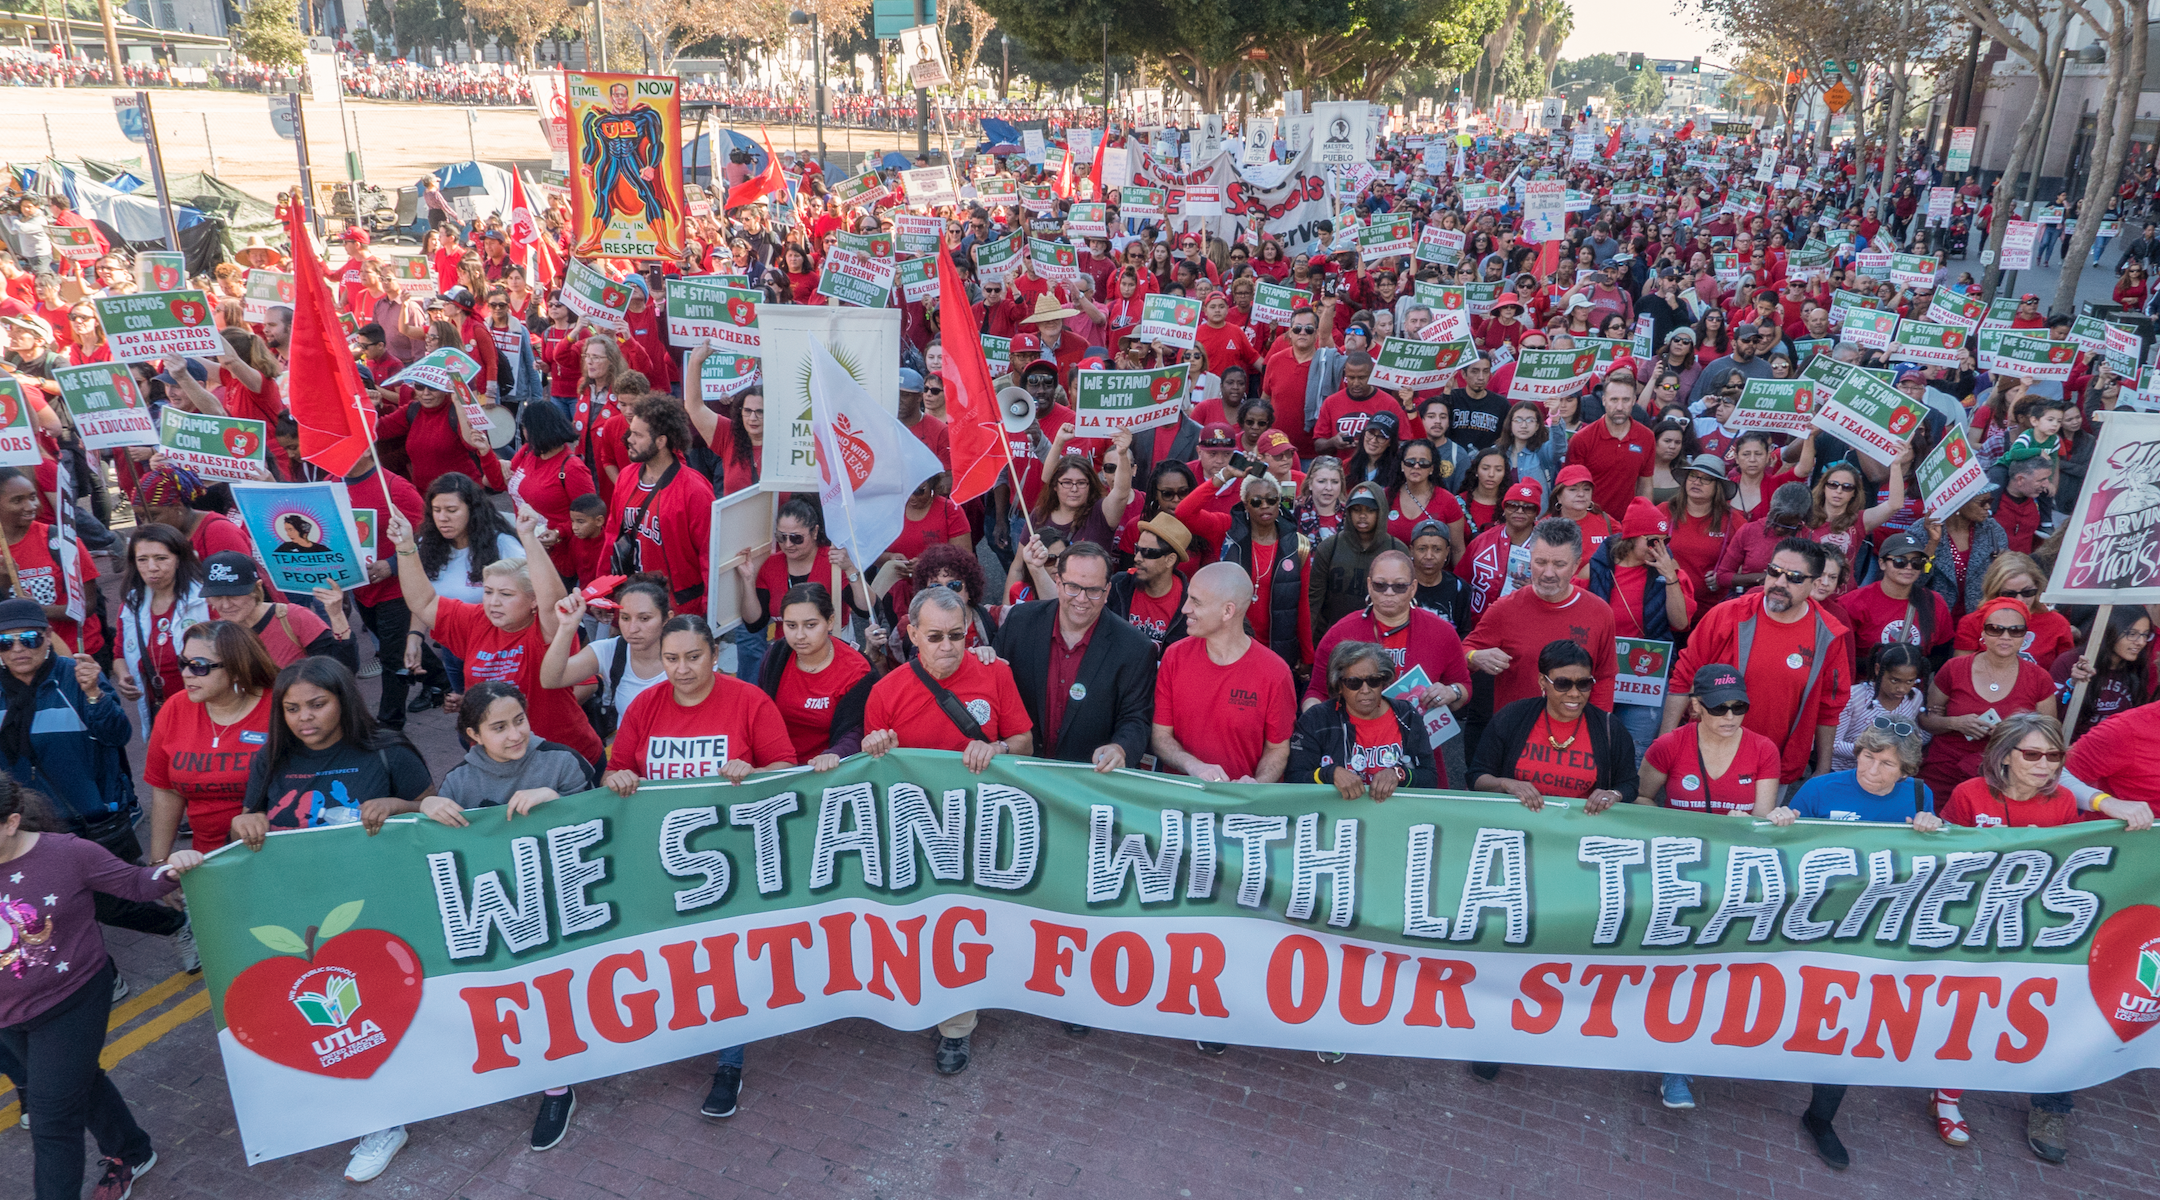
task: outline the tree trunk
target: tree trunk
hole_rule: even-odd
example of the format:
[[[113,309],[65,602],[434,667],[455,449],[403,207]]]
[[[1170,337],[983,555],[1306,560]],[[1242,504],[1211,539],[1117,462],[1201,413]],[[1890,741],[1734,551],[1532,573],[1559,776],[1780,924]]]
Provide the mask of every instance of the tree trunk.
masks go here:
[[[2044,46],[2051,52],[2035,65],[2036,88],[2026,116],[2019,128],[2006,168],[1996,183],[1992,200],[1992,213],[1987,235],[1987,247],[1993,257],[1981,280],[1981,293],[1988,296],[1994,293],[2001,276],[2000,253],[2016,195],[2015,186],[2020,167],[2032,155],[2044,115],[2054,67],[2052,52],[2055,42]]]
[[[2120,145],[2135,119],[2138,94],[2130,81],[2142,79],[2144,62],[2143,42],[2145,30],[2143,11],[2131,15],[2135,33],[2129,37],[2119,28],[2108,37],[2109,67],[2104,101],[2096,110],[2096,137],[2079,227],[2064,255],[2058,286],[2050,312],[2074,312],[2079,282],[2106,211],[2113,202],[2121,176],[2123,156]],[[2114,14],[2119,22],[2123,14],[2119,10]]]

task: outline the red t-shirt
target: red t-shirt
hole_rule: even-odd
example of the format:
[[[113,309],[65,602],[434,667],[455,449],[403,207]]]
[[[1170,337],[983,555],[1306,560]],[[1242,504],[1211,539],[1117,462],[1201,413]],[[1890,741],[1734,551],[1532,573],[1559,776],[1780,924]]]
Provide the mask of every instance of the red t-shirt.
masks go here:
[[[2053,827],[2077,822],[2082,819],[2073,795],[2066,787],[2058,786],[2052,794],[2038,796],[2028,801],[2011,801],[1994,792],[1983,778],[1969,778],[1954,790],[1939,814],[1946,823],[1972,827]]]
[[[1403,750],[1400,725],[1392,709],[1387,709],[1377,718],[1365,719],[1349,714],[1349,721],[1356,734],[1349,762],[1345,764],[1369,784],[1381,772],[1402,766]],[[1323,783],[1332,781],[1322,778]]]
[[[1668,545],[1677,565],[1690,576],[1701,591],[1708,591],[1708,576],[1716,567],[1723,554],[1730,534],[1737,531],[1743,523],[1736,513],[1728,512],[1725,526],[1713,530],[1708,517],[1685,517],[1675,524]]]
[[[1548,713],[1540,713],[1530,731],[1520,755],[1512,767],[1512,778],[1533,784],[1543,796],[1585,798],[1594,787],[1597,776],[1597,763],[1581,718],[1571,723],[1553,724]]]
[[[600,739],[569,688],[551,689],[540,686],[539,667],[549,645],[536,618],[517,631],[504,631],[489,621],[481,605],[439,598],[433,632],[437,641],[463,661],[468,685],[489,680],[508,681],[521,689],[527,698],[529,722],[534,733],[578,752],[590,761],[600,761],[603,752]]]
[[[1307,386],[1312,361],[1298,362],[1286,338],[1267,359],[1262,391],[1275,407],[1276,426],[1290,438],[1302,459],[1313,455],[1312,435],[1305,422]]]
[[[754,686],[727,675],[715,675],[713,688],[694,706],[678,702],[672,684],[647,687],[624,711],[606,763],[610,771],[629,770],[646,779],[679,779],[717,776],[728,759],[742,759],[759,768],[793,763],[793,750],[785,722],[771,698]]]
[[[1154,710],[1159,724],[1166,715],[1179,743],[1198,760],[1220,767],[1232,781],[1252,775],[1268,745],[1289,741],[1294,727],[1296,707],[1295,684],[1288,665],[1257,638],[1237,661],[1227,665],[1213,663],[1204,639],[1186,638],[1166,649],[1157,673]]]
[[[1314,437],[1336,437],[1347,445],[1337,453],[1344,458],[1356,452],[1358,440],[1371,417],[1383,413],[1392,413],[1401,416],[1401,405],[1390,393],[1377,388],[1362,400],[1351,397],[1346,390],[1339,390],[1322,401],[1313,428]],[[1277,408],[1276,427],[1287,429],[1284,411]]]
[[[1567,462],[1572,465],[1582,465],[1591,472],[1595,503],[1608,514],[1624,514],[1636,493],[1638,479],[1651,477],[1655,468],[1655,435],[1640,422],[1631,420],[1624,436],[1614,437],[1605,421],[1601,420],[1577,430],[1569,444]]]
[[[2051,610],[2029,615],[2022,654],[2027,661],[2050,666],[2063,652],[2079,647],[2076,633],[2067,620],[2058,613]],[[1969,613],[1957,622],[1954,649],[1960,654],[1976,653],[1981,649],[1980,638],[1983,621],[1978,613]]]
[[[65,583],[50,547],[51,527],[44,522],[32,521],[23,537],[7,545],[14,562],[18,580],[15,594],[48,606],[60,606],[66,603]],[[70,653],[93,651],[103,644],[100,621],[93,615],[86,615],[83,628],[78,629],[76,622],[63,618],[51,621],[52,632],[65,641]],[[98,575],[94,561],[79,541],[76,546],[78,568],[85,594],[85,605],[89,603],[88,592]]]
[[[1453,493],[1437,487],[1426,504],[1424,511],[1414,516],[1403,516],[1402,510],[1403,497],[1399,491],[1389,498],[1390,508],[1386,515],[1388,533],[1407,546],[1411,541],[1411,533],[1417,524],[1428,518],[1451,524],[1463,520],[1464,512],[1460,499]]]
[[[836,639],[832,644],[835,657],[821,672],[807,674],[798,667],[794,653],[789,653],[778,684],[777,704],[794,751],[793,761],[805,764],[831,746],[831,727],[837,701],[871,671],[865,656]]]
[[[1850,618],[1856,647],[1870,647],[1900,643],[1929,650],[1941,646],[1950,640],[1952,628],[1949,607],[1939,594],[1916,584],[1909,599],[1900,600],[1885,594],[1879,581],[1853,590],[1839,597],[1840,606]],[[1923,622],[1920,618],[1922,604],[1933,613],[1933,636],[1929,646],[1921,647]],[[1913,628],[1906,628],[1906,616],[1909,606],[1914,614]]]
[[[1530,587],[1523,587],[1491,603],[1464,644],[1467,652],[1495,647],[1503,649],[1512,657],[1510,666],[1494,678],[1494,711],[1520,699],[1540,695],[1536,663],[1540,651],[1553,640],[1569,640],[1585,647],[1592,655],[1595,684],[1591,704],[1610,712],[1617,669],[1613,613],[1608,603],[1580,587],[1572,588],[1567,599],[1556,604],[1543,601]]]
[[[213,722],[204,707],[181,693],[171,693],[157,714],[147,748],[143,779],[151,786],[177,792],[185,803],[193,838],[193,849],[206,853],[227,843],[231,818],[241,812],[253,757],[266,743],[272,705],[267,694],[241,720],[227,727]]]
[[[1135,587],[1127,622],[1154,641],[1159,653],[1166,643],[1169,630],[1183,603],[1183,589],[1173,586],[1159,598],[1148,595],[1144,587]]]
[[[2002,696],[1983,696],[1973,685],[1973,667],[1979,655],[1954,656],[1933,678],[1947,700],[1943,715],[1951,717],[1995,712],[1999,718],[2036,709],[2038,703],[2054,695],[2055,684],[2049,671],[2021,658],[2017,679]],[[1926,749],[1926,779],[1971,778],[1979,775],[1987,738],[1970,738],[1948,731],[1936,734]]]
[[[865,734],[891,728],[904,748],[964,751],[969,741],[910,668],[895,669],[874,685],[868,698],[864,720]],[[1032,721],[1020,696],[1009,666],[1001,660],[985,665],[971,654],[965,654],[954,674],[938,682],[960,700],[992,743],[1032,729]]]
[[[1691,722],[1657,739],[1647,751],[1643,762],[1666,776],[1664,807],[1721,816],[1753,810],[1757,782],[1764,779],[1776,780],[1781,772],[1779,749],[1770,739],[1743,727],[1740,733],[1740,745],[1723,776],[1710,777],[1698,746],[1699,728]]]
[[[1792,623],[1781,623],[1763,612],[1760,592],[1712,607],[1690,632],[1688,643],[1676,659],[1670,678],[1677,681],[1691,680],[1700,666],[1722,662],[1742,668],[1750,705],[1743,726],[1782,747],[1782,780],[1798,781],[1813,756],[1817,725],[1835,725],[1849,698],[1850,635],[1836,618],[1815,607]],[[1814,653],[1817,615],[1830,626],[1829,659],[1817,673],[1813,691],[1802,696]],[[1748,663],[1737,662],[1738,626],[1751,615],[1758,618]],[[1803,705],[1811,705],[1810,719],[1802,719],[1797,730],[1793,727]]]
[[[953,538],[968,536],[971,532],[968,520],[958,505],[945,496],[934,496],[925,517],[918,519],[904,517],[903,529],[887,549],[911,560],[917,558],[931,545],[949,543]]]
[[[1233,365],[1249,370],[1258,358],[1258,350],[1249,332],[1234,321],[1226,320],[1220,330],[1203,324],[1195,330],[1195,341],[1205,350],[1208,370],[1218,375]]]

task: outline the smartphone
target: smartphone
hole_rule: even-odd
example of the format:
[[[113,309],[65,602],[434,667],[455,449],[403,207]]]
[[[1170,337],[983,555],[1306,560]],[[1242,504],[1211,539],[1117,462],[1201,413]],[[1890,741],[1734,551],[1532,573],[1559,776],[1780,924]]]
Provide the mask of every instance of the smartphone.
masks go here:
[[[1257,477],[1267,472],[1267,466],[1263,461],[1242,452],[1234,451],[1229,460],[1231,468],[1236,471]]]

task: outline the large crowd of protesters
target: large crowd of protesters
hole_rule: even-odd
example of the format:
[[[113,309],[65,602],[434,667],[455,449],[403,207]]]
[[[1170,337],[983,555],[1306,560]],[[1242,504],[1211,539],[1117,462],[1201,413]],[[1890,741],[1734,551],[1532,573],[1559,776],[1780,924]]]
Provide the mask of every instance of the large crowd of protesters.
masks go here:
[[[2054,608],[2040,599],[2089,469],[2098,416],[2138,399],[2137,382],[2081,341],[2066,381],[1956,363],[1904,363],[1839,335],[1846,315],[1871,308],[1918,319],[1976,287],[1950,262],[1896,284],[1878,269],[1882,250],[1928,249],[1938,234],[1898,199],[1944,181],[1919,147],[1800,150],[1801,184],[1772,191],[1689,153],[1753,164],[1756,147],[1681,128],[1579,162],[1534,134],[1427,158],[1424,129],[1378,138],[1371,180],[1307,241],[1284,241],[1261,221],[1107,218],[1100,237],[1074,231],[1077,273],[1058,281],[992,263],[1029,214],[983,196],[990,165],[966,163],[960,204],[912,206],[894,172],[870,201],[843,205],[817,162],[737,163],[678,261],[617,264],[631,299],[619,326],[576,317],[553,287],[569,226],[558,200],[525,246],[501,215],[432,204],[420,275],[353,229],[329,255],[329,277],[380,425],[376,449],[343,475],[354,495],[388,495],[365,585],[282,596],[266,582],[229,492],[149,449],[84,450],[52,372],[112,357],[91,298],[138,290],[129,257],[56,258],[51,230],[86,223],[60,199],[6,196],[0,295],[6,366],[29,400],[44,461],[0,473],[0,868],[35,876],[15,894],[52,895],[75,970],[0,973],[0,1070],[26,1089],[40,1200],[76,1200],[86,1126],[105,1161],[100,1197],[122,1197],[156,1154],[96,1060],[111,1004],[126,992],[96,922],[169,937],[186,966],[196,961],[174,878],[229,840],[260,848],[268,831],[536,805],[597,786],[633,795],[655,735],[727,734],[723,777],[905,748],[958,751],[973,770],[1008,753],[1230,781],[1324,785],[1347,807],[1429,787],[1511,795],[1525,806],[1647,804],[1680,813],[1964,826],[2151,825],[2160,769],[2152,608]],[[768,421],[762,381],[707,371],[712,349],[671,343],[663,314],[673,278],[723,274],[771,303],[822,304],[821,269],[844,232],[891,231],[906,213],[937,215],[973,312],[969,329],[945,329],[939,301],[900,298],[899,418],[948,468],[909,498],[899,540],[867,563],[833,545],[814,494],[783,497],[769,543],[722,579],[745,622],[717,634],[707,623],[712,500],[759,486]],[[254,243],[205,279],[224,342],[217,358],[129,364],[148,405],[265,421],[271,478],[313,481],[283,389],[293,313],[245,321],[246,273],[289,266],[283,247]],[[1777,436],[1735,421],[1749,382],[1872,370],[1926,413],[1888,463],[1827,432]],[[1073,432],[1077,371],[1186,365],[1187,392],[1176,423],[1102,439]],[[956,503],[952,406],[984,349],[998,339],[995,390],[1018,477]],[[1472,296],[1466,358],[1437,386],[1376,383],[1385,346],[1442,325],[1445,295]],[[1952,511],[1929,511],[1915,468],[1953,428],[1970,439],[1989,481]],[[1450,259],[1361,256],[1344,227],[1387,213],[1462,238]],[[1585,199],[1557,243],[1526,240],[1518,192],[1467,187],[1557,177]],[[1597,344],[1611,353],[1564,395],[1510,399],[1522,355]],[[453,346],[479,362],[473,387],[501,422],[477,429],[451,394],[399,376],[406,363]],[[1671,644],[1665,686],[1648,698],[1616,696],[1619,638]],[[2047,1163],[2069,1155],[2072,1095],[2032,1096],[2025,1141]],[[1143,298],[1163,292],[1201,302],[1191,349],[1142,333]],[[2012,295],[1974,322],[2071,341],[2074,319]],[[1055,186],[1054,222],[1091,189],[1081,145],[1077,175],[1005,155],[994,172]],[[1849,1163],[1833,1123],[1845,1088],[1818,1085],[1800,1119],[1824,1162]],[[429,762],[400,731],[431,708],[453,714],[464,756]],[[968,1068],[974,1012],[940,1022],[931,1060],[942,1074]],[[571,1088],[538,1097],[532,1147],[557,1146],[576,1108]],[[1952,1147],[1974,1140],[1955,1090],[1927,1094],[1928,1127]],[[396,1127],[355,1146],[346,1178],[379,1176],[408,1138]],[[702,1114],[733,1113],[746,1058],[722,1051]],[[1137,132],[1113,130],[1139,181],[1176,182]],[[71,617],[57,555],[77,546],[89,611]],[[1693,1081],[1668,1073],[1656,1085],[1666,1107],[1693,1108]],[[84,484],[71,512],[52,508],[59,464]],[[2126,278],[2160,248],[2149,231],[2123,253]],[[1955,179],[1960,210],[1989,217],[1977,184]],[[125,767],[134,740],[148,745],[139,784]],[[1262,314],[1260,284],[1292,289]]]

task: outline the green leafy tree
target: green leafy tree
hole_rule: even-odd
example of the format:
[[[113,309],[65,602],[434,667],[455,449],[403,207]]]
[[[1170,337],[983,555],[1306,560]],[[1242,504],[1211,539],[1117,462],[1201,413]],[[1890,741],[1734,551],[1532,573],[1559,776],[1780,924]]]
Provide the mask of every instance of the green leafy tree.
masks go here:
[[[251,60],[275,66],[299,66],[304,62],[305,42],[298,27],[298,10],[296,0],[254,0],[233,29],[233,41],[236,49]]]

